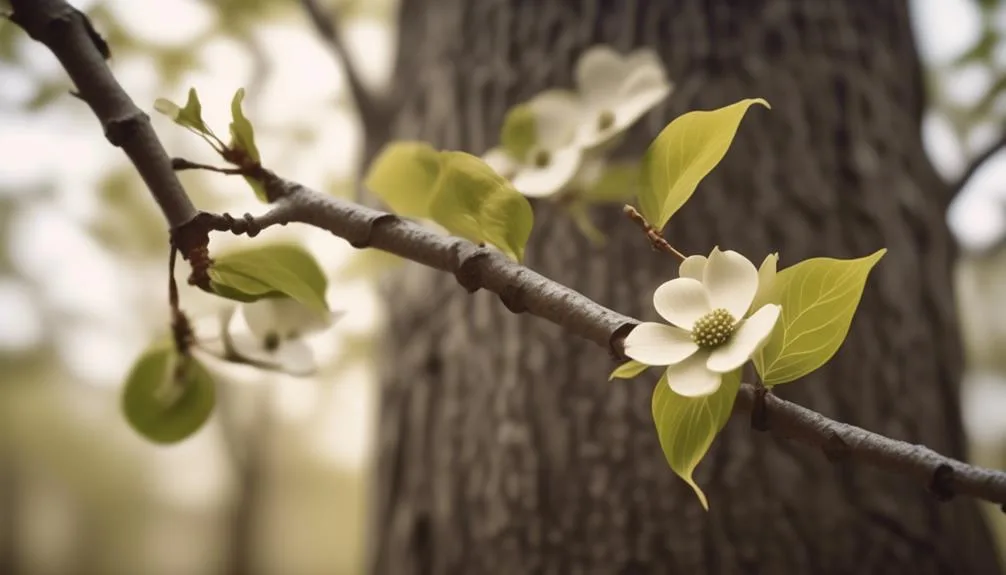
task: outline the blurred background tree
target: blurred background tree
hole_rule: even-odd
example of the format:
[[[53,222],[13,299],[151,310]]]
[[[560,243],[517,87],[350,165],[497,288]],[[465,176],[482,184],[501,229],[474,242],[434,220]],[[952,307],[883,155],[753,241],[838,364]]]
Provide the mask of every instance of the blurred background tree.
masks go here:
[[[127,573],[364,573],[369,502],[390,496],[373,489],[377,392],[374,361],[432,369],[424,343],[405,348],[403,363],[388,362],[387,347],[374,338],[386,321],[375,281],[394,265],[393,258],[354,251],[315,229],[270,230],[264,239],[302,237],[333,275],[330,302],[349,311],[334,332],[313,341],[324,369],[311,381],[215,364],[225,384],[212,424],[186,443],[167,448],[149,445],[128,428],[118,409],[118,388],[133,358],[164,324],[165,227],[142,183],[118,151],[108,146],[87,107],[66,95],[70,84],[51,55],[4,21],[0,29],[0,299],[0,568],[4,574]],[[96,0],[78,2],[113,46],[112,68],[131,96],[149,111],[157,96],[180,100],[190,85],[200,89],[209,122],[223,126],[233,89],[246,85],[264,159],[278,172],[334,194],[349,194],[365,149],[343,72],[297,2],[180,0],[162,3]],[[517,67],[496,69],[487,52],[459,50],[445,41],[494,37],[474,21],[446,22],[423,31],[420,23],[436,23],[454,1],[429,8],[429,21],[412,0],[405,4],[402,43],[425,67],[400,70],[410,91],[397,134],[421,134],[437,144],[482,149],[492,143],[504,106],[568,76],[574,44],[621,37],[619,18],[603,19],[563,33],[549,28],[549,14],[520,1],[512,21],[500,10],[494,23],[512,29],[522,47],[553,36],[561,41],[547,56],[530,48],[514,54]],[[981,155],[1003,135],[1006,7],[996,0],[912,1],[913,26],[926,67],[929,105],[922,125],[929,156],[948,182],[960,178],[970,158]],[[964,383],[964,415],[980,463],[1006,467],[1006,364],[999,353],[1006,343],[1004,223],[1001,204],[1004,158],[998,155],[973,174],[950,209],[950,222],[964,250],[956,273],[970,369]],[[798,113],[793,106],[734,78],[710,52],[710,38],[743,36],[745,7],[734,14],[713,10],[703,28],[690,27],[686,14],[674,22],[676,54],[664,53],[679,92],[639,130],[639,138],[686,109],[719,105],[731,97],[764,95],[777,106],[742,132],[739,155],[748,157],[775,117]],[[336,0],[321,4],[338,17],[367,83],[379,89],[392,77],[398,8],[392,0]],[[583,460],[604,441],[638,442],[640,430],[590,426],[592,410],[638,408],[639,399],[599,395],[600,379],[563,399]],[[456,561],[441,537],[459,526],[417,514],[404,532],[370,544],[400,561]],[[240,181],[185,171],[180,177],[202,208],[240,212],[258,208]],[[519,428],[479,428],[459,421],[454,433],[476,429],[478,445],[505,447],[473,470],[560,464],[561,459],[528,461],[503,457],[522,441]],[[495,325],[488,315],[472,317],[487,342],[519,325],[544,342],[561,339],[549,326],[508,316]],[[157,116],[153,122],[173,155],[212,161],[198,140]],[[739,158],[710,183],[709,202],[724,200],[724,184],[741,185],[751,176]],[[192,289],[184,294],[187,307],[212,320],[219,302]],[[439,493],[463,489],[434,457],[424,480],[443,478]],[[695,536],[701,515],[681,502],[675,526]],[[750,473],[730,456],[704,464],[719,474]],[[502,349],[513,364],[543,362],[541,351]],[[451,308],[486,310],[481,299],[449,292]],[[565,224],[555,221],[531,240],[541,246],[562,236]],[[571,492],[609,488],[589,473],[568,485]],[[469,88],[458,101],[443,90],[467,70]],[[645,456],[658,485],[673,485],[674,475]],[[454,416],[476,418],[500,405],[485,402]],[[517,379],[497,383],[546,390],[552,382]],[[676,231],[689,249],[708,248],[694,232]],[[533,513],[520,512],[512,526],[534,529]],[[590,248],[570,246],[558,256],[572,262]],[[805,38],[838,33],[806,22]],[[735,441],[763,442],[739,423]],[[535,487],[500,484],[500,497]],[[474,510],[472,517],[498,518],[497,509]],[[820,456],[793,446],[797,461]],[[430,491],[402,487],[404,500]],[[652,437],[632,448],[634,454],[655,445]],[[214,247],[245,240],[217,236]],[[442,381],[458,380],[449,361]],[[705,556],[695,547],[679,560]],[[567,353],[581,353],[585,346],[573,341]],[[808,244],[816,255],[831,246]],[[538,445],[551,458],[554,443]],[[491,476],[468,476],[474,486]],[[744,493],[771,501],[772,493]],[[390,410],[389,421],[409,421]],[[386,515],[372,524],[390,528]],[[718,51],[742,44],[714,44]]]

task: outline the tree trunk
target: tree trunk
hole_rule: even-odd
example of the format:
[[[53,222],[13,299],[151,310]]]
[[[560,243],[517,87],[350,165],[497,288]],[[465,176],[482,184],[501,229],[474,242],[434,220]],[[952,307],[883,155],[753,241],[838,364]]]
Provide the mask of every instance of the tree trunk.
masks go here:
[[[626,151],[637,155],[670,119],[688,110],[716,108],[746,97],[766,97],[773,110],[751,109],[725,159],[668,227],[669,241],[685,253],[707,253],[715,245],[740,251],[755,261],[778,249],[783,266],[812,256],[860,257],[886,246],[890,251],[873,273],[845,346],[825,369],[777,392],[830,417],[962,458],[966,454],[957,398],[961,359],[950,281],[953,250],[943,213],[947,192],[924,154],[920,136],[923,90],[906,1],[745,0],[403,0],[397,72],[403,99],[394,136],[479,153],[494,145],[506,108],[545,88],[570,86],[572,66],[583,48],[604,42],[624,51],[644,45],[657,49],[677,87],[670,99],[632,132]],[[604,351],[538,318],[512,314],[490,293],[467,294],[450,276],[414,267],[390,286],[393,310],[386,351],[393,360],[383,384],[373,571],[379,575],[570,573],[999,573],[990,537],[972,500],[939,503],[916,482],[853,463],[831,463],[818,451],[753,431],[745,420],[732,419],[696,473],[712,504],[708,514],[663,460],[649,410],[654,375],[633,381],[606,381],[613,363]],[[676,261],[652,252],[636,227],[612,207],[594,214],[610,242],[595,250],[560,212],[539,202],[526,264],[607,306],[652,321],[651,290],[676,275]]]

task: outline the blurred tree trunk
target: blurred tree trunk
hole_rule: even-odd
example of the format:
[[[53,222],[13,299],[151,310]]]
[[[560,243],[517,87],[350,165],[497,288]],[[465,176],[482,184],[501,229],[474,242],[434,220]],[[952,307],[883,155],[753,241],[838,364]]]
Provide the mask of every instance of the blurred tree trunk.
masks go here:
[[[571,67],[584,47],[603,42],[624,50],[647,45],[659,51],[678,90],[634,132],[626,151],[638,154],[668,120],[688,110],[715,108],[749,96],[766,97],[773,110],[752,109],[726,159],[669,225],[669,240],[685,253],[706,253],[715,245],[740,250],[755,261],[778,249],[784,266],[812,256],[859,257],[885,246],[890,250],[872,277],[848,341],[827,369],[778,393],[832,417],[958,457],[966,456],[956,389],[962,365],[950,283],[953,248],[941,208],[948,192],[926,159],[920,138],[923,90],[906,1],[828,2],[821,0],[403,0],[397,72],[404,101],[393,135],[479,153],[495,144],[505,109],[545,88],[571,85]],[[973,501],[938,502],[915,482],[858,465],[830,462],[817,451],[753,431],[745,421],[733,419],[696,474],[712,503],[708,514],[664,462],[650,418],[652,381],[606,382],[612,363],[603,351],[537,318],[512,315],[489,293],[466,294],[448,275],[412,267],[392,285],[388,357],[394,358],[383,384],[374,570],[379,575],[562,573],[998,573],[990,538]],[[623,313],[653,320],[650,298],[655,285],[676,276],[676,262],[650,251],[636,228],[611,207],[595,214],[610,240],[604,249],[594,250],[561,213],[539,203],[527,264]]]

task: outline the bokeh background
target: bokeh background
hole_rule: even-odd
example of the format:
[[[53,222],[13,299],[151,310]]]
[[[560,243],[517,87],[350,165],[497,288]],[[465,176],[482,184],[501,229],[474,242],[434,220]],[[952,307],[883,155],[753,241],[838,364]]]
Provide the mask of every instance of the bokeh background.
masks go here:
[[[169,447],[151,445],[130,429],[119,411],[119,389],[134,359],[167,325],[165,223],[125,156],[104,141],[100,127],[85,105],[67,94],[70,84],[53,56],[11,23],[0,20],[0,573],[5,575],[237,573],[361,574],[377,395],[373,362],[383,361],[378,335],[384,315],[374,282],[397,263],[391,256],[356,251],[325,233],[303,227],[268,230],[255,240],[301,239],[329,272],[331,305],[346,312],[334,329],[311,340],[321,366],[316,378],[295,378],[217,362],[209,365],[220,384],[218,409],[208,425],[188,441]],[[113,47],[112,69],[131,97],[153,116],[154,126],[172,155],[214,163],[213,153],[202,141],[151,110],[158,96],[182,102],[189,86],[199,90],[207,122],[225,132],[231,95],[242,85],[262,156],[272,169],[317,189],[349,197],[358,176],[361,135],[342,69],[296,0],[78,0]],[[958,178],[970,159],[1001,138],[1006,127],[1006,0],[913,0],[914,22],[931,94],[923,135],[933,163],[948,180]],[[1006,151],[983,164],[946,215],[962,249],[956,280],[968,361],[963,405],[975,463],[1006,469]],[[353,57],[366,82],[376,90],[387,84],[392,67],[396,0],[331,0],[322,3],[337,16]],[[185,171],[180,176],[200,208],[237,213],[262,210],[241,179]],[[185,309],[196,318],[212,321],[223,302],[186,287],[182,293]],[[217,235],[214,250],[250,240]],[[989,508],[1004,541],[1003,518]]]

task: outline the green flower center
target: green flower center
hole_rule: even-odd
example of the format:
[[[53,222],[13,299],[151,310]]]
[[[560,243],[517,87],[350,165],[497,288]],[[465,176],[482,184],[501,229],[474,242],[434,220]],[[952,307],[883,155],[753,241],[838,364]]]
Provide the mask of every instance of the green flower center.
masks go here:
[[[538,149],[534,154],[532,160],[533,163],[536,167],[541,168],[548,166],[551,160],[551,156],[549,152],[543,149]]]
[[[279,346],[280,342],[280,337],[278,333],[274,332],[270,332],[266,334],[263,340],[263,348],[269,352],[273,352],[277,350]]]
[[[598,116],[597,125],[599,131],[603,131],[611,128],[614,124],[616,119],[613,111],[607,110],[602,110]]]
[[[717,308],[703,316],[695,322],[691,335],[694,342],[701,348],[710,349],[718,347],[726,343],[734,333],[735,319],[726,309]]]

